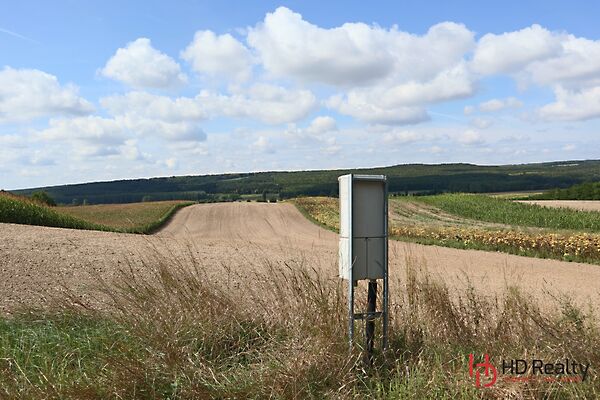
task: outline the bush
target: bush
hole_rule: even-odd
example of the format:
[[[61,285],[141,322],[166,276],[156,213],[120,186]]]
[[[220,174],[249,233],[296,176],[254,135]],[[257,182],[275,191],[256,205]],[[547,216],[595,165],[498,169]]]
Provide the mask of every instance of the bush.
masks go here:
[[[56,206],[56,202],[54,200],[47,192],[43,191],[37,191],[32,193],[31,198],[33,200],[46,205],[51,206]]]

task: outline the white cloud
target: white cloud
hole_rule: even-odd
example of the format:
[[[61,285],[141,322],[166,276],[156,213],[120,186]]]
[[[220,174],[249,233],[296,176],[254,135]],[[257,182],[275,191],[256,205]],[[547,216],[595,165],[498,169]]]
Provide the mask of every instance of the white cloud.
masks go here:
[[[475,107],[471,106],[472,105],[468,105],[464,107],[463,111],[465,115],[470,115],[475,111]]]
[[[568,144],[564,146],[563,145],[562,150],[567,151],[572,151],[576,149],[577,147],[576,145],[572,144]]]
[[[457,136],[456,140],[461,144],[470,146],[473,145],[479,145],[484,143],[485,142],[483,138],[479,132],[472,130],[468,130]]]
[[[562,50],[558,56],[546,60],[534,62],[526,68],[525,73],[526,79],[541,85],[548,85],[559,84],[566,86],[577,88],[588,87],[592,85],[596,86],[600,84],[600,41],[595,41],[583,38],[578,38],[572,35],[561,35],[561,40]]]
[[[252,144],[252,148],[253,148],[258,151],[264,153],[274,153],[275,151],[274,147],[266,136],[259,136],[259,138]]]
[[[125,134],[122,126],[113,119],[103,118],[96,116],[90,116],[86,117],[82,117],[66,119],[54,119],[50,120],[49,127],[39,132],[39,137],[43,139],[53,141],[58,140],[62,141],[79,140],[91,143],[100,144],[120,144],[124,142]]]
[[[91,113],[94,109],[91,103],[79,96],[77,87],[72,85],[61,86],[55,76],[33,69],[14,69],[10,67],[4,67],[0,72],[0,123],[26,121],[41,117],[64,115],[83,115]]]
[[[473,56],[472,67],[476,72],[487,75],[501,73],[512,73],[517,72],[530,63],[556,56],[561,51],[560,38],[551,32],[538,25],[533,26],[517,31],[509,32],[498,35],[489,33],[485,35],[479,40]]]
[[[145,92],[134,92],[130,92],[125,95],[118,95],[101,98],[99,103],[113,115],[122,115],[135,116],[141,118],[163,120],[163,121],[176,122],[183,120],[193,120],[197,121],[205,119],[209,117],[206,110],[202,106],[200,101],[196,98],[179,97],[174,99],[164,96],[155,95]]]
[[[527,28],[499,35],[491,34],[484,35],[479,41],[471,63],[473,70],[484,75],[504,73],[513,75],[522,87],[530,83],[541,85],[559,85],[573,89],[580,89],[600,85],[600,41],[596,41],[579,37],[562,32],[552,32],[538,25],[533,25]]]
[[[384,134],[383,138],[383,142],[387,144],[397,144],[397,143],[401,144],[413,142],[417,141],[423,138],[421,135],[413,131],[392,131]]]
[[[395,85],[381,85],[350,90],[345,96],[339,95],[330,98],[326,104],[342,113],[370,123],[391,124],[410,124],[424,121],[430,119],[425,111],[424,105],[470,96],[474,93],[475,87],[463,63],[452,68],[441,72],[431,80],[424,82],[411,81]]]
[[[168,131],[179,130],[186,130],[204,119],[220,117],[249,118],[269,124],[278,124],[296,121],[305,117],[317,106],[316,97],[308,90],[295,90],[268,84],[256,84],[248,88],[240,89],[234,93],[226,94],[204,91],[192,98],[188,97],[171,98],[143,92],[131,92],[125,95],[110,96],[101,99],[100,102],[112,115],[124,117],[131,129],[139,129],[146,125],[145,131],[152,131],[151,124],[153,120],[156,124],[156,130],[164,129]]]
[[[156,119],[145,118],[132,115],[116,116],[116,121],[122,126],[138,135],[149,137],[161,137],[168,141],[202,141],[206,140],[206,134],[202,128],[198,123],[191,121],[183,121],[173,122]]]
[[[93,116],[66,119],[54,119],[50,120],[49,127],[37,133],[36,136],[43,140],[52,142],[57,141],[61,141],[72,145],[77,155],[94,157],[111,155],[119,153],[118,147],[126,142],[126,134],[122,126],[115,120],[94,116]]]
[[[241,43],[229,34],[216,36],[212,31],[197,31],[193,40],[181,54],[182,58],[191,63],[195,71],[212,76],[219,76],[229,78],[238,81],[245,81],[250,78],[252,61],[249,50]]]
[[[317,107],[317,101],[313,93],[308,90],[300,89],[296,90],[263,83],[254,85],[247,89],[228,95],[218,94],[206,91],[201,92],[196,98],[202,106],[207,109],[209,114],[213,116],[223,116],[254,119],[265,123],[274,125],[296,121],[305,117]]]
[[[334,109],[343,114],[351,116],[361,121],[373,124],[387,124],[391,125],[398,124],[413,124],[429,120],[429,116],[423,107],[383,107],[374,99],[368,98],[369,93],[349,92],[345,97],[340,95],[333,96],[326,101],[326,105],[330,108]]]
[[[523,106],[522,102],[516,98],[511,97],[504,99],[492,99],[488,101],[481,103],[478,108],[482,112],[494,112],[499,111],[504,109],[515,108],[519,108]]]
[[[470,124],[475,127],[479,129],[485,129],[489,128],[492,124],[492,122],[490,119],[482,118],[476,117],[478,118],[475,118],[471,119]]]
[[[335,119],[329,116],[319,116],[312,120],[307,130],[308,133],[316,135],[322,134],[327,132],[336,131],[338,128]]]
[[[541,119],[549,121],[580,121],[600,117],[600,86],[579,90],[569,90],[559,86],[555,88],[556,101],[546,105],[537,110],[537,114]]]
[[[420,152],[433,154],[436,155],[447,152],[446,151],[446,150],[440,146],[435,145],[433,146],[421,149]]]
[[[206,135],[198,122],[209,117],[196,98],[189,98],[183,97],[172,99],[168,97],[155,95],[144,92],[131,92],[124,95],[113,96],[102,98],[100,102],[115,118],[122,127],[131,131],[138,135],[149,137],[158,136],[168,141],[202,141],[206,139]]]
[[[106,77],[123,82],[126,84],[135,88],[166,88],[176,86],[187,82],[187,77],[181,71],[179,65],[170,57],[153,48],[149,39],[145,38],[140,38],[127,44],[126,48],[119,48],[115,54],[110,58],[105,66],[100,72]]]
[[[272,13],[268,13],[262,23],[251,29],[248,34],[248,42],[257,52],[266,70],[274,75],[293,78],[303,81],[316,82],[342,86],[359,86],[377,81],[393,76],[401,76],[403,81],[428,80],[462,60],[465,53],[474,46],[473,33],[462,25],[448,22],[432,26],[425,35],[421,36],[399,31],[394,27],[388,30],[377,26],[370,26],[363,23],[346,23],[341,26],[329,29],[321,28],[304,20],[301,15],[283,7],[279,7]]]
[[[5,148],[24,148],[26,147],[26,143],[23,137],[18,135],[0,135],[0,147]]]

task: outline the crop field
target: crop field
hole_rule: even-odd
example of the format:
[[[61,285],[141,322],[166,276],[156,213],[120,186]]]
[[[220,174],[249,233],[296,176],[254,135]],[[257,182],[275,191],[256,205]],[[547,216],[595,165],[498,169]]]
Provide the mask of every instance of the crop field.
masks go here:
[[[191,202],[181,201],[162,201],[160,202],[151,202],[120,204],[94,205],[59,207],[57,210],[61,213],[66,214],[91,223],[106,226],[112,228],[118,231],[143,232],[147,232],[151,231],[164,223],[164,219],[169,217],[177,210],[183,206],[192,204]]]
[[[152,236],[0,223],[0,374],[0,398],[70,398],[74,399],[135,398],[205,399],[214,398],[361,398],[372,399],[405,398],[467,399],[540,398],[596,398],[600,393],[600,380],[594,367],[600,363],[596,313],[588,305],[600,305],[600,270],[594,265],[390,241],[391,310],[390,347],[386,355],[376,352],[373,369],[362,364],[361,343],[349,355],[346,339],[345,285],[337,276],[337,200],[329,198],[298,198],[297,207],[330,230],[308,221],[291,203],[262,203],[252,202],[198,204],[183,208]],[[469,354],[489,353],[497,366],[506,358],[533,354],[546,360],[558,360],[567,356],[593,366],[583,382],[572,384],[541,381],[517,384],[500,379],[492,389],[476,389],[468,372]],[[402,225],[420,228],[500,230],[505,224],[475,220],[445,212],[427,203],[398,198],[390,202],[393,230]],[[543,228],[524,227],[522,232],[544,232]],[[358,307],[365,287],[358,285]],[[357,336],[361,337],[363,325],[357,323]]]
[[[596,263],[600,263],[600,236],[597,232],[600,224],[600,213],[579,211],[566,209],[550,209],[535,205],[519,204],[508,200],[476,195],[442,195],[438,196],[408,197],[393,197],[389,203],[390,213],[390,234],[400,239],[410,240],[425,244],[435,244],[450,247],[499,251],[521,255]],[[296,205],[312,219],[336,231],[339,226],[337,199],[320,197],[296,199]]]
[[[418,201],[428,204],[448,213],[462,217],[477,220],[511,225],[533,227],[594,232],[600,232],[600,213],[590,212],[580,212],[576,210],[564,209],[553,209],[533,204],[527,204],[509,201],[503,199],[480,195],[462,194],[445,194],[443,195],[418,197]]]
[[[194,203],[182,201],[175,201],[136,203],[117,205],[104,205],[65,207],[49,207],[44,204],[39,203],[22,196],[15,196],[3,191],[0,195],[0,222],[67,228],[136,233],[150,233],[164,224],[178,209]]]

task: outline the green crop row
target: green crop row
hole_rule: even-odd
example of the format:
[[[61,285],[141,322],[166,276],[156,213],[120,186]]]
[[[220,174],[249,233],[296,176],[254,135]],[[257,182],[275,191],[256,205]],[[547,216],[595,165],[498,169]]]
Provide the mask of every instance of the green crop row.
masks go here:
[[[120,226],[103,224],[70,215],[66,212],[62,212],[60,208],[49,207],[22,197],[2,194],[0,196],[0,222],[76,229],[93,230],[146,234],[154,232],[168,221],[178,209],[194,203],[190,202],[184,202],[173,204],[164,212],[150,220],[128,221],[126,225]],[[137,218],[141,218],[144,214],[138,213]],[[104,213],[111,212],[111,209],[107,208]],[[112,213],[120,211],[116,209],[112,209]]]
[[[414,197],[419,201],[440,209],[448,213],[476,220],[520,226],[595,232],[600,232],[600,213],[596,212],[548,208],[536,205],[519,203],[504,199],[481,195],[461,194],[442,194],[444,195]]]

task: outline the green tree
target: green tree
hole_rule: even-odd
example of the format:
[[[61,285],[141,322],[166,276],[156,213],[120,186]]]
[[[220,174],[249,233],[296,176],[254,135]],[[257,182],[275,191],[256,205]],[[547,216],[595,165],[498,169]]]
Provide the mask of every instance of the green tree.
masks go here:
[[[32,199],[38,202],[45,204],[49,206],[56,206],[56,202],[54,200],[47,192],[43,191],[37,191],[32,193],[31,198]]]

